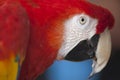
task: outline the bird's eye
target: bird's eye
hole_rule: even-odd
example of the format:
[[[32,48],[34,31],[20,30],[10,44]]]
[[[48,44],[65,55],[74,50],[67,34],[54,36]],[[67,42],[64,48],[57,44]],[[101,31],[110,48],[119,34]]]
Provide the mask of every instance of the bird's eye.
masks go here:
[[[86,17],[85,16],[81,16],[79,19],[79,23],[82,25],[84,25],[87,21]]]

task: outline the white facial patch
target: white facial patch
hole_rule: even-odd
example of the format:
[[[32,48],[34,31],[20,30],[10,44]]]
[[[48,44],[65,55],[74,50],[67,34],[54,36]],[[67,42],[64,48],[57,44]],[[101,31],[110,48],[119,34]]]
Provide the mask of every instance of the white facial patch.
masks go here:
[[[78,14],[76,15],[71,18],[67,20],[66,21],[64,24],[65,28],[64,35],[64,40],[60,49],[59,50],[57,57],[58,61],[60,59],[58,58],[63,58],[76,46],[79,42],[83,40],[90,39],[96,32],[96,26],[98,22],[97,20],[85,14]]]

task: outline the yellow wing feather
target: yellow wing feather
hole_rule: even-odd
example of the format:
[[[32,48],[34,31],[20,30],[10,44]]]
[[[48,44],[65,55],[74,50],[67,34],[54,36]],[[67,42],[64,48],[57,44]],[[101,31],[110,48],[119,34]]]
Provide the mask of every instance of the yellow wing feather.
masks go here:
[[[18,69],[19,64],[18,63],[15,59],[16,59],[14,55],[12,55],[9,59],[3,60],[0,61],[0,80],[16,80],[17,79]]]

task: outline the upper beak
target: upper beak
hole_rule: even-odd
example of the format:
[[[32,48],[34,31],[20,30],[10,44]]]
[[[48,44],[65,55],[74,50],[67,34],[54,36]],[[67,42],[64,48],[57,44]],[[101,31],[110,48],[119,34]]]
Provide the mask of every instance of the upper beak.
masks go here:
[[[77,46],[76,46],[66,55],[64,59],[66,60],[75,61],[81,61],[93,58],[95,58],[95,54],[98,42],[100,36],[98,35],[100,34],[95,34],[91,39],[87,40],[80,41]]]

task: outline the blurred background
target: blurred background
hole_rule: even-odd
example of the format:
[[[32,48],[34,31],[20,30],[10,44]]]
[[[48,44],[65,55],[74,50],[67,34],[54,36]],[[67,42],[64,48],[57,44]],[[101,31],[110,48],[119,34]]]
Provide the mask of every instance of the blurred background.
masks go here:
[[[101,79],[99,80],[120,80],[120,0],[87,0],[89,1],[96,4],[104,7],[110,10],[115,18],[115,23],[114,27],[111,31],[112,41],[112,55],[108,64],[105,68],[101,73],[102,73],[101,76]],[[53,65],[41,76],[36,80],[87,80],[92,69],[91,68],[92,61],[91,60],[87,60],[87,61],[80,62],[74,63],[76,62],[62,61],[55,61]],[[96,78],[94,77],[95,78],[91,80],[98,80],[97,77]],[[100,75],[100,74],[97,74],[99,75],[95,75],[98,76]]]

